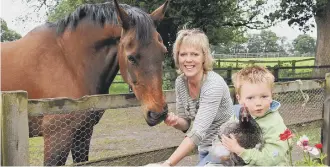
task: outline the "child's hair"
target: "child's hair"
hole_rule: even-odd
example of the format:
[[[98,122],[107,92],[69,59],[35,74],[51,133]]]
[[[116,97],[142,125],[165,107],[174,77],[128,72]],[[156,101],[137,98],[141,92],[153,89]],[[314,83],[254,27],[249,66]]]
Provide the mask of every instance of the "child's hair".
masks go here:
[[[242,69],[238,72],[233,75],[232,76],[232,81],[234,85],[236,93],[239,94],[240,94],[240,88],[241,88],[243,83],[245,82],[252,83],[268,83],[271,89],[273,87],[275,78],[271,72],[267,69],[261,66],[253,65],[254,66],[247,67]]]

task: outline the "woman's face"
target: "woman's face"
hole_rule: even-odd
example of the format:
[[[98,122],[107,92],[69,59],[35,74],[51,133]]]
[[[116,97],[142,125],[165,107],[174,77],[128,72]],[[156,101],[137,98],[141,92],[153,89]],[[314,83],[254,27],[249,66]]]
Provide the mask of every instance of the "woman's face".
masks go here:
[[[180,70],[184,73],[186,77],[191,78],[197,77],[198,75],[199,74],[203,72],[203,69],[204,55],[201,47],[198,47],[189,45],[181,44],[179,51],[178,58],[179,66]]]

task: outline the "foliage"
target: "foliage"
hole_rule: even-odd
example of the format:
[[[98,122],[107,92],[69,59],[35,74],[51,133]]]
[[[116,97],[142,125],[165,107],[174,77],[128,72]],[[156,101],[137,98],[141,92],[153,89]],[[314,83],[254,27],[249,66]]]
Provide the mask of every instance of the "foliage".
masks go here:
[[[188,28],[200,28],[208,35],[211,44],[226,44],[231,43],[228,41],[235,41],[236,36],[242,36],[242,33],[248,28],[263,28],[268,27],[260,19],[259,17],[265,4],[264,0],[225,0],[221,1],[207,0],[177,0],[175,1],[171,1],[165,17],[163,21],[159,23],[158,29],[169,52],[171,53],[173,44],[175,40],[177,31],[185,27]],[[106,0],[62,0],[64,1],[57,0],[53,0],[55,5],[54,7],[47,7],[50,11],[49,18],[50,21],[54,21],[73,11],[78,6],[85,3],[94,3],[103,2]],[[141,0],[137,1],[129,0],[120,0],[120,3],[124,3],[139,7],[148,10],[149,13],[154,10],[166,1],[164,0]],[[173,60],[170,59],[167,63],[166,67],[173,67]],[[41,5],[47,1],[42,0],[37,0]],[[167,57],[169,58],[171,54],[170,53]]]
[[[294,48],[291,42],[288,41],[287,37],[283,36],[285,37],[279,37],[279,46],[280,44],[279,52],[284,52],[289,54],[293,54],[294,52]]]
[[[228,38],[227,40],[223,40],[217,44],[216,45],[212,45],[211,49],[216,53],[246,53],[245,43],[246,43],[248,39],[244,34],[246,33],[245,29],[241,28],[237,28],[239,29],[227,31],[227,33],[225,33],[221,34],[223,38],[227,37]],[[231,35],[228,34],[230,33]],[[233,39],[230,39],[231,38]]]
[[[247,37],[241,36],[240,41],[237,42],[235,41],[228,42],[227,44],[219,44],[212,49],[217,53],[222,53],[226,54],[231,53],[258,53],[277,52],[286,53],[291,55],[295,53],[302,54],[307,54],[314,55],[316,47],[316,40],[312,37],[308,35],[299,35],[291,44],[286,37],[279,37],[273,32],[268,30],[264,30],[257,34],[247,34]]]
[[[1,42],[12,41],[16,40],[21,38],[21,35],[18,33],[14,31],[9,29],[6,22],[1,18],[0,17],[1,25]]]
[[[273,12],[272,12],[264,18],[268,18],[270,22],[289,20],[288,21],[289,26],[298,26],[300,30],[304,31],[305,32],[309,31],[316,26],[311,21],[315,15],[316,16],[321,16],[323,12],[325,12],[326,8],[326,4],[328,0],[281,0],[277,9]]]
[[[179,0],[177,1],[171,1],[170,6],[166,14],[165,20],[160,23],[159,30],[163,38],[164,42],[167,46],[171,46],[175,39],[177,31],[184,27],[193,28],[199,28],[206,32],[209,37],[212,44],[220,42],[226,43],[228,41],[232,40],[238,33],[233,32],[240,27],[258,28],[263,27],[263,23],[256,20],[256,18],[261,10],[260,9],[263,4],[262,1],[255,1],[255,3],[249,3],[249,0],[242,0],[238,1],[228,0],[219,2],[211,0],[198,0],[194,1],[186,0]],[[67,14],[73,11],[79,5],[87,3],[98,3],[106,1],[104,0],[64,0],[60,2],[56,0],[55,1],[59,2],[51,11],[49,17],[48,17],[50,21],[54,21],[65,16]],[[121,0],[120,3],[125,3],[149,10],[146,12],[151,12],[164,2],[164,0],[141,0],[137,1],[127,0]],[[250,8],[245,6],[254,6]]]
[[[264,17],[271,23],[275,23],[279,21],[287,21],[289,26],[296,26],[304,32],[310,31],[317,26],[317,47],[315,55],[316,58],[315,65],[330,65],[329,52],[330,54],[329,44],[330,38],[326,38],[330,32],[330,0],[281,0],[277,7],[277,9]],[[315,69],[313,76],[323,76],[328,71],[319,69]]]
[[[279,44],[276,42],[280,39],[279,38],[274,32],[270,31],[263,30],[260,34],[253,34],[249,36],[249,39],[247,44],[247,48],[248,48],[250,53],[269,52],[277,52],[281,50]]]
[[[293,42],[294,49],[300,53],[300,54],[311,53],[315,53],[316,45],[316,40],[310,36],[308,35],[299,35]]]

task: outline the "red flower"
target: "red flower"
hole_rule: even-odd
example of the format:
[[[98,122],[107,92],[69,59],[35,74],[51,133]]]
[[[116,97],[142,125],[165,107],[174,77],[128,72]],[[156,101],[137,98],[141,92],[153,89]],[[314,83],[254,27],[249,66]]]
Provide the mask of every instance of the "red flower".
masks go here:
[[[289,139],[293,137],[294,136],[290,130],[288,129],[287,129],[283,132],[285,133],[280,134],[279,138],[280,136],[280,140],[284,141]]]
[[[320,143],[316,144],[315,143],[315,147],[319,149],[322,149],[323,145]]]

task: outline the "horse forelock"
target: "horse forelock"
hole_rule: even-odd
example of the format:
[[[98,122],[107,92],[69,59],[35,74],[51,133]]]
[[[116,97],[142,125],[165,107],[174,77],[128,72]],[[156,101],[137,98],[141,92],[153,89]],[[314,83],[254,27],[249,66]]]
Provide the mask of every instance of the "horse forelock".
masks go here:
[[[135,28],[136,34],[136,38],[140,43],[144,44],[149,43],[152,37],[152,35],[154,27],[154,23],[150,16],[145,12],[138,8],[134,7],[130,7],[126,9],[126,10],[132,20],[132,26],[136,27]]]
[[[55,23],[50,23],[51,26],[56,26],[56,30],[58,35],[62,35],[66,30],[70,29],[70,31],[74,31],[77,27],[81,20],[86,19],[91,20],[94,24],[98,24],[104,27],[105,24],[114,24],[118,25],[117,15],[115,7],[113,2],[106,2],[108,3],[94,4],[86,4],[79,7],[73,12]],[[131,19],[131,27],[135,29],[136,38],[140,43],[144,44],[149,43],[152,37],[152,33],[154,28],[154,23],[148,13],[145,12],[139,8],[124,4],[119,5],[127,12]]]

